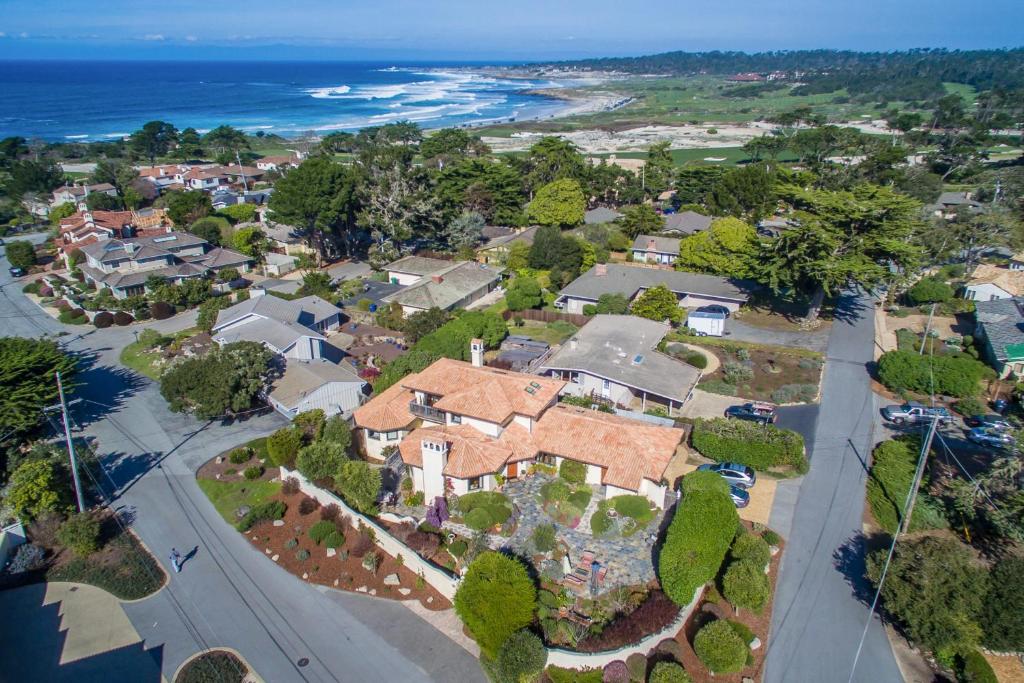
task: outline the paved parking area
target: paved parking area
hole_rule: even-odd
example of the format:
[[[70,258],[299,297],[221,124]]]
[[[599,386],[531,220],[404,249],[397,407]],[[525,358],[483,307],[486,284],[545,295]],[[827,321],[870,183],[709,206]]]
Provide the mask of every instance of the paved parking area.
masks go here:
[[[351,307],[356,306],[359,301],[363,299],[367,299],[376,304],[380,305],[381,299],[404,288],[404,285],[373,281],[366,281],[364,289],[366,291],[361,292],[356,296],[342,301],[342,305],[346,307]]]
[[[828,342],[829,334],[828,328],[821,330],[796,331],[774,330],[750,325],[734,318],[730,318],[726,323],[726,329],[727,339],[759,344],[765,344],[801,348],[819,352],[825,352]]]

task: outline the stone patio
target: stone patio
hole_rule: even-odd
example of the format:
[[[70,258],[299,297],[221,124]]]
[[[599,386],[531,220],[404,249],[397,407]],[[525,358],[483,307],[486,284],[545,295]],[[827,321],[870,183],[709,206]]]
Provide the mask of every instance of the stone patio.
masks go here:
[[[507,538],[496,535],[489,535],[488,543],[493,549],[506,548],[522,556],[528,556],[532,550],[531,535],[539,524],[550,523],[555,526],[557,539],[565,543],[569,550],[570,563],[575,566],[584,550],[594,551],[595,560],[608,570],[601,588],[603,592],[618,586],[644,584],[655,578],[653,563],[654,544],[649,537],[658,534],[665,512],[660,509],[647,527],[627,537],[597,538],[592,535],[589,521],[603,497],[603,486],[592,486],[594,493],[576,530],[556,523],[543,509],[540,494],[541,486],[555,478],[548,475],[537,474],[509,482],[501,489],[519,509],[518,527],[513,535]]]

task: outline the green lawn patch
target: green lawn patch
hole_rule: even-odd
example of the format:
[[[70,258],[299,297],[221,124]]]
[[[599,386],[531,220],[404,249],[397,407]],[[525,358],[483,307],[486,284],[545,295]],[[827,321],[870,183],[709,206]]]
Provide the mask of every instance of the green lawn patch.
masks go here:
[[[630,536],[644,528],[653,520],[655,513],[650,507],[650,503],[646,497],[637,495],[622,495],[600,501],[597,510],[591,519],[591,531],[598,536],[605,535],[617,530],[621,531],[621,536]],[[608,511],[614,510],[617,517],[623,520],[617,524]]]
[[[123,348],[119,359],[121,364],[153,380],[159,380],[162,369],[160,349],[147,349],[139,342],[132,342]]]
[[[561,344],[579,329],[576,326],[566,321],[554,321],[550,323],[528,320],[524,320],[522,326],[516,326],[510,319],[509,324],[509,334],[523,336],[532,339],[545,342],[551,345]]]
[[[211,479],[197,479],[198,485],[224,519],[230,524],[234,525],[238,519],[235,511],[243,505],[252,507],[266,501],[280,491],[281,483],[268,481],[222,481]]]
[[[267,443],[267,437],[261,437],[250,441],[244,446],[251,449],[257,459],[264,459],[268,458]]]

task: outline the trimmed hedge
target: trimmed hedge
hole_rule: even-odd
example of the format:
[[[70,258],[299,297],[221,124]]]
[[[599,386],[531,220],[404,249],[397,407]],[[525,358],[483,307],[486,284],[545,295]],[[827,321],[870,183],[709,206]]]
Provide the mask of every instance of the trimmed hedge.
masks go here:
[[[99,329],[103,329],[111,327],[114,322],[114,315],[107,311],[102,311],[95,315],[92,322],[95,327]]]
[[[995,374],[986,365],[964,354],[919,355],[915,352],[903,350],[885,352],[878,361],[878,376],[883,385],[895,392],[909,391],[925,394],[933,392],[961,398],[977,395],[980,381]]]
[[[759,612],[766,604],[770,595],[770,583],[768,577],[763,570],[764,565],[759,565],[750,560],[740,560],[730,564],[722,580],[723,595],[735,606]]]
[[[175,312],[174,306],[165,302],[154,302],[150,307],[150,313],[152,317],[157,320],[161,320],[169,318],[173,316]]]
[[[134,322],[133,316],[128,313],[124,311],[117,311],[114,313],[113,320],[114,324],[118,326],[125,326],[130,324]]]
[[[734,540],[730,554],[734,561],[745,560],[749,560],[762,569],[767,565],[770,560],[771,556],[769,545],[763,538],[753,534],[747,533],[743,533]]]
[[[559,476],[567,482],[575,484],[582,484],[585,480],[587,468],[586,464],[573,460],[567,459],[563,459],[559,468]]]
[[[698,588],[710,581],[717,575],[739,525],[739,518],[734,504],[728,495],[714,490],[695,490],[685,494],[670,524],[665,541],[659,553],[660,579],[665,593],[679,605],[689,604]]]
[[[692,678],[679,663],[663,661],[655,664],[648,679],[648,683],[692,683]]]
[[[775,467],[791,467],[801,474],[806,473],[809,467],[804,451],[803,437],[795,431],[777,428],[771,425],[761,425],[753,422],[721,418],[707,419],[700,418],[694,425],[691,438],[693,447],[704,456],[719,462],[734,462],[763,470]]]
[[[913,481],[920,445],[915,438],[898,438],[879,444],[874,451],[866,489],[866,499],[876,522],[888,533],[896,533],[901,522],[901,512],[905,504],[907,495]],[[941,510],[927,493],[927,475],[922,480],[919,496],[914,509],[911,530],[919,530],[946,526]]]
[[[693,646],[696,654],[701,661],[713,674],[739,672],[745,666],[749,649],[743,639],[732,627],[727,620],[716,620],[702,627],[695,637]]]

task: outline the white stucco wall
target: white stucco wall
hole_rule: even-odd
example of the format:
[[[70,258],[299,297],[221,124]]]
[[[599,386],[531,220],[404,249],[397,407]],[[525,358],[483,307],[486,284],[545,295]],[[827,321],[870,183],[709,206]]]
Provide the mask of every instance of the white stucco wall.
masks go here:
[[[402,285],[407,286],[419,281],[422,277],[422,276],[405,273],[401,273],[394,271],[388,271],[388,281]]]
[[[424,477],[422,468],[413,466],[411,468],[411,475],[413,482],[414,491],[424,491]]]
[[[447,446],[443,446],[441,450],[435,450],[427,447],[428,445],[421,442],[421,454],[423,465],[423,490],[426,500],[431,500],[438,496],[444,496],[445,491],[443,470],[447,461]]]
[[[980,301],[988,301],[1008,298],[1012,298],[1012,295],[994,284],[988,283],[969,285],[965,288],[964,298],[969,300]]]
[[[660,485],[644,478],[641,482],[639,493],[647,497],[656,507],[661,508],[664,506],[665,497],[667,492],[667,485]]]
[[[608,484],[605,487],[605,499],[623,495],[635,495],[637,492],[630,490],[621,488]]]
[[[369,430],[363,429],[359,429],[361,439],[362,439],[367,456],[379,460],[384,460],[382,453],[387,446],[393,446],[397,447],[400,442],[409,432],[404,430],[397,430],[397,437],[393,440],[386,440],[386,433],[380,433],[380,440],[370,439],[368,435]]]
[[[526,416],[517,414],[513,416],[513,421],[527,429],[528,431],[532,432],[532,419]]]
[[[578,314],[582,314],[584,305],[593,304],[596,303],[589,300],[570,297],[566,297],[565,304],[563,310],[567,313]]]
[[[602,480],[602,468],[592,464],[587,464],[587,468],[585,482],[586,484],[600,485]]]
[[[501,432],[501,428],[498,424],[465,416],[461,416],[461,424],[471,426],[484,434],[497,438]],[[451,414],[445,415],[451,425]]]

